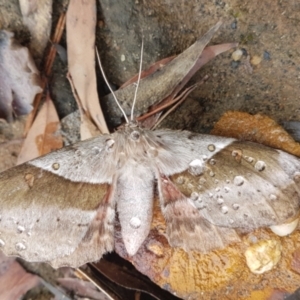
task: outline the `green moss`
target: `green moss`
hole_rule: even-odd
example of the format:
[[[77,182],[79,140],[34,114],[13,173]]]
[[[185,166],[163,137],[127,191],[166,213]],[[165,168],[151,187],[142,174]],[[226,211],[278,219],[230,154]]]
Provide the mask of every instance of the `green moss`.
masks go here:
[[[248,44],[253,42],[255,38],[255,35],[252,33],[248,33],[250,34],[241,34],[240,37],[240,43],[243,44]]]

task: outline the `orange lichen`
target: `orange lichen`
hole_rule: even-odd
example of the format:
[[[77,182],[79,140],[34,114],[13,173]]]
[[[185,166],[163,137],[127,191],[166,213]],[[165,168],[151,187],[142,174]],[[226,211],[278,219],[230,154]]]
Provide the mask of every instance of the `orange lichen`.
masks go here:
[[[243,140],[247,140],[260,143],[275,148],[280,149],[300,157],[300,144],[294,141],[292,137],[279,125],[275,121],[268,117],[261,114],[253,115],[243,112],[231,111],[225,113],[215,125],[211,133],[212,134],[223,136],[232,137]]]

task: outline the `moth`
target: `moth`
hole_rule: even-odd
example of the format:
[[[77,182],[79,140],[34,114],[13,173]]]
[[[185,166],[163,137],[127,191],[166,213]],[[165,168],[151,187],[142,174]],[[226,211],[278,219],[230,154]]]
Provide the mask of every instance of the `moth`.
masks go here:
[[[99,136],[61,149],[8,170],[0,174],[0,249],[6,254],[20,257],[33,262],[41,261],[50,263],[54,267],[69,266],[76,267],[88,262],[99,260],[103,254],[114,249],[114,226],[117,213],[120,222],[122,238],[129,255],[135,255],[149,234],[152,217],[154,195],[158,193],[161,209],[167,224],[166,235],[171,246],[180,247],[187,251],[196,250],[204,253],[224,247],[229,244],[240,241],[240,232],[248,232],[259,227],[270,227],[280,235],[289,234],[297,227],[300,195],[300,160],[293,155],[255,143],[239,141],[235,139],[194,133],[188,131],[158,130],[153,131],[142,128],[134,121],[130,121],[113,133]]]

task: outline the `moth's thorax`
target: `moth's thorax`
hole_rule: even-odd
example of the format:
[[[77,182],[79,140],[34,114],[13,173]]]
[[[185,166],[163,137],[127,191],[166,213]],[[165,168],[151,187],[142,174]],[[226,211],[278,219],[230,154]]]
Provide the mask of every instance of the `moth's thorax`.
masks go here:
[[[135,124],[127,124],[113,134],[111,136],[106,142],[108,147],[107,149],[113,153],[116,160],[124,159],[126,161],[131,158],[133,158],[138,161],[149,160],[147,159],[155,157],[158,148],[162,146],[158,139],[152,131],[143,129]]]

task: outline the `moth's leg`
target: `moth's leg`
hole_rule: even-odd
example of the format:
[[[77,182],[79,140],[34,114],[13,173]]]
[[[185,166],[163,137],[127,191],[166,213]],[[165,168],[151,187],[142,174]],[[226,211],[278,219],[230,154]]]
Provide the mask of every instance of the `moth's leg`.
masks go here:
[[[225,247],[229,243],[240,241],[240,239],[234,229],[217,227],[210,223],[201,216],[201,214],[190,199],[183,195],[171,181],[167,176],[161,175],[158,179],[158,186],[161,208],[167,224],[167,235],[170,245],[174,247],[181,247],[186,251],[197,250],[205,253],[212,250]]]

